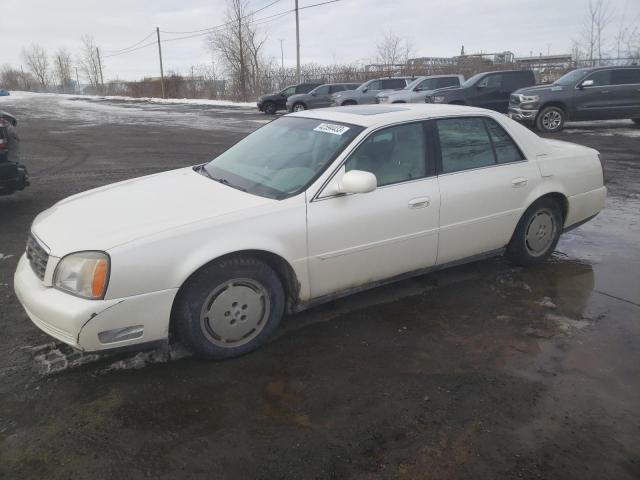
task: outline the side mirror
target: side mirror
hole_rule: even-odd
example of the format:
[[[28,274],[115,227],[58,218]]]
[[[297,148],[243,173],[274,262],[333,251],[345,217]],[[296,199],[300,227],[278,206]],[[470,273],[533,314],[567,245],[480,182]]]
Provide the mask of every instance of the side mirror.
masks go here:
[[[481,89],[486,88],[487,84],[484,82],[479,82],[481,83],[477,84],[477,89]]]
[[[375,175],[370,172],[358,170],[350,170],[352,171],[346,172],[338,184],[338,192],[346,194],[353,193],[353,194],[360,193],[368,193],[374,191],[377,187],[377,180]]]
[[[315,92],[310,92],[312,96],[316,96],[318,94]]]
[[[363,88],[362,92],[365,93],[370,89],[368,87],[364,87],[366,88]]]
[[[589,87],[594,86],[594,81],[592,80],[584,80],[579,86],[580,89],[582,89],[586,87]]]

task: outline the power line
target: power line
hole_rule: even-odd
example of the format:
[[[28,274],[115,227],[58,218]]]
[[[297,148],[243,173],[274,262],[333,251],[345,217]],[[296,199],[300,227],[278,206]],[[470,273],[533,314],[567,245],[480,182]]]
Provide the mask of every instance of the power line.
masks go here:
[[[112,54],[108,55],[103,55],[104,59],[105,58],[113,57],[130,53],[156,44],[156,43],[157,42],[153,41],[144,45],[119,53]]]
[[[122,52],[126,50],[128,50],[139,45],[155,34],[155,31],[152,31],[151,33],[138,42],[137,42],[130,46],[125,48],[114,50],[105,50],[104,52],[111,54]]]
[[[227,23],[208,28],[208,29],[197,30],[190,32],[202,32],[162,40],[161,43],[165,43],[199,37],[207,35],[230,24],[228,21]],[[131,53],[136,51],[157,44],[156,40],[139,46],[135,46],[157,33],[154,31],[141,41],[125,49],[117,50],[111,52],[118,52],[107,55],[103,55],[103,59]],[[276,20],[296,11],[296,9],[288,9],[262,18],[249,21],[248,24],[253,25],[258,25],[268,23]],[[297,8],[300,10],[312,8],[339,2],[344,0],[328,0],[326,1]],[[246,18],[273,5],[282,0],[275,0],[275,1],[260,9],[242,18]],[[166,32],[161,30],[160,33],[179,33],[177,32]]]
[[[161,31],[162,33],[169,34],[189,34],[201,32],[207,32],[211,30],[217,29],[228,25],[231,23],[235,23],[235,21],[231,22],[227,22],[222,24],[207,28],[190,31]],[[244,19],[249,17],[264,10],[281,1],[282,0],[275,0],[267,5],[240,18]]]

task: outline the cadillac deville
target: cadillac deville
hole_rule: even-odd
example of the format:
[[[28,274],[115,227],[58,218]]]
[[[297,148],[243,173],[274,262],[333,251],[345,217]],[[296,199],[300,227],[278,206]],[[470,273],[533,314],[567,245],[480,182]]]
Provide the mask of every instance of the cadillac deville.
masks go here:
[[[273,334],[283,316],[364,288],[492,255],[503,254],[518,265],[536,265],[551,255],[561,234],[597,215],[604,205],[606,194],[598,151],[558,140],[546,140],[498,112],[465,106],[408,104],[358,106],[305,111],[283,116],[262,127],[208,163],[108,185],[64,199],[35,218],[14,278],[16,295],[34,324],[55,338],[85,352],[127,347],[141,348],[176,336],[198,357],[215,360],[236,357],[260,347]]]

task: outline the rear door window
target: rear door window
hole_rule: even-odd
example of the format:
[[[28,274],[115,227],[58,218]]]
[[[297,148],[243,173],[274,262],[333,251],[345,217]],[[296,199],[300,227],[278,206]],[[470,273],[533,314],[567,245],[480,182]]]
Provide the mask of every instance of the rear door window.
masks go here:
[[[449,173],[489,166],[496,163],[491,142],[482,117],[469,117],[467,118],[455,118],[441,119],[436,121],[438,135],[440,144],[442,173]]]
[[[403,79],[399,78],[392,78],[390,79],[386,79],[382,80],[382,89],[401,89],[405,87],[407,82]]]
[[[486,117],[484,120],[487,126],[495,152],[497,163],[510,163],[520,161],[524,159],[524,157],[520,150],[504,129],[494,120]]]
[[[345,90],[345,86],[343,85],[332,85],[331,87],[330,85],[329,92],[330,94]]]
[[[437,78],[436,81],[436,87],[434,88],[442,88],[452,86],[458,86],[460,85],[459,78],[457,77],[444,77],[442,78]]]
[[[613,70],[611,74],[611,85],[619,85],[640,84],[640,69],[621,69],[617,70]]]

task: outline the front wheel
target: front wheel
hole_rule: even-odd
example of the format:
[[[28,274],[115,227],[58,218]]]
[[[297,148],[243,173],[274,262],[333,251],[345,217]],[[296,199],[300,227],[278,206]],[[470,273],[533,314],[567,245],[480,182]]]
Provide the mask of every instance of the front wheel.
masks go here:
[[[341,106],[350,106],[355,105],[358,103],[352,100],[347,100],[342,103]]]
[[[565,120],[565,113],[560,107],[551,106],[543,109],[538,115],[536,119],[536,126],[539,131],[549,133],[559,132],[563,127]]]
[[[635,118],[631,120],[637,125],[640,125],[640,118]]]
[[[281,282],[275,271],[267,264],[251,257],[236,257],[220,260],[206,266],[194,275],[183,288],[176,301],[173,321],[178,337],[194,355],[200,358],[221,360],[240,356],[250,352],[264,344],[277,328],[283,315],[285,302],[285,293]]]
[[[511,240],[507,247],[506,256],[513,262],[519,265],[526,266],[542,263],[549,257],[557,245],[563,226],[563,219],[560,207],[556,201],[550,198],[542,198],[530,206],[523,215],[518,224]]]
[[[299,102],[300,103],[296,103],[293,107],[293,112],[298,112],[303,111],[307,109],[305,105],[303,103]]]
[[[276,112],[276,107],[274,103],[272,102],[268,102],[264,105],[263,109],[264,113],[270,115],[274,115]]]

